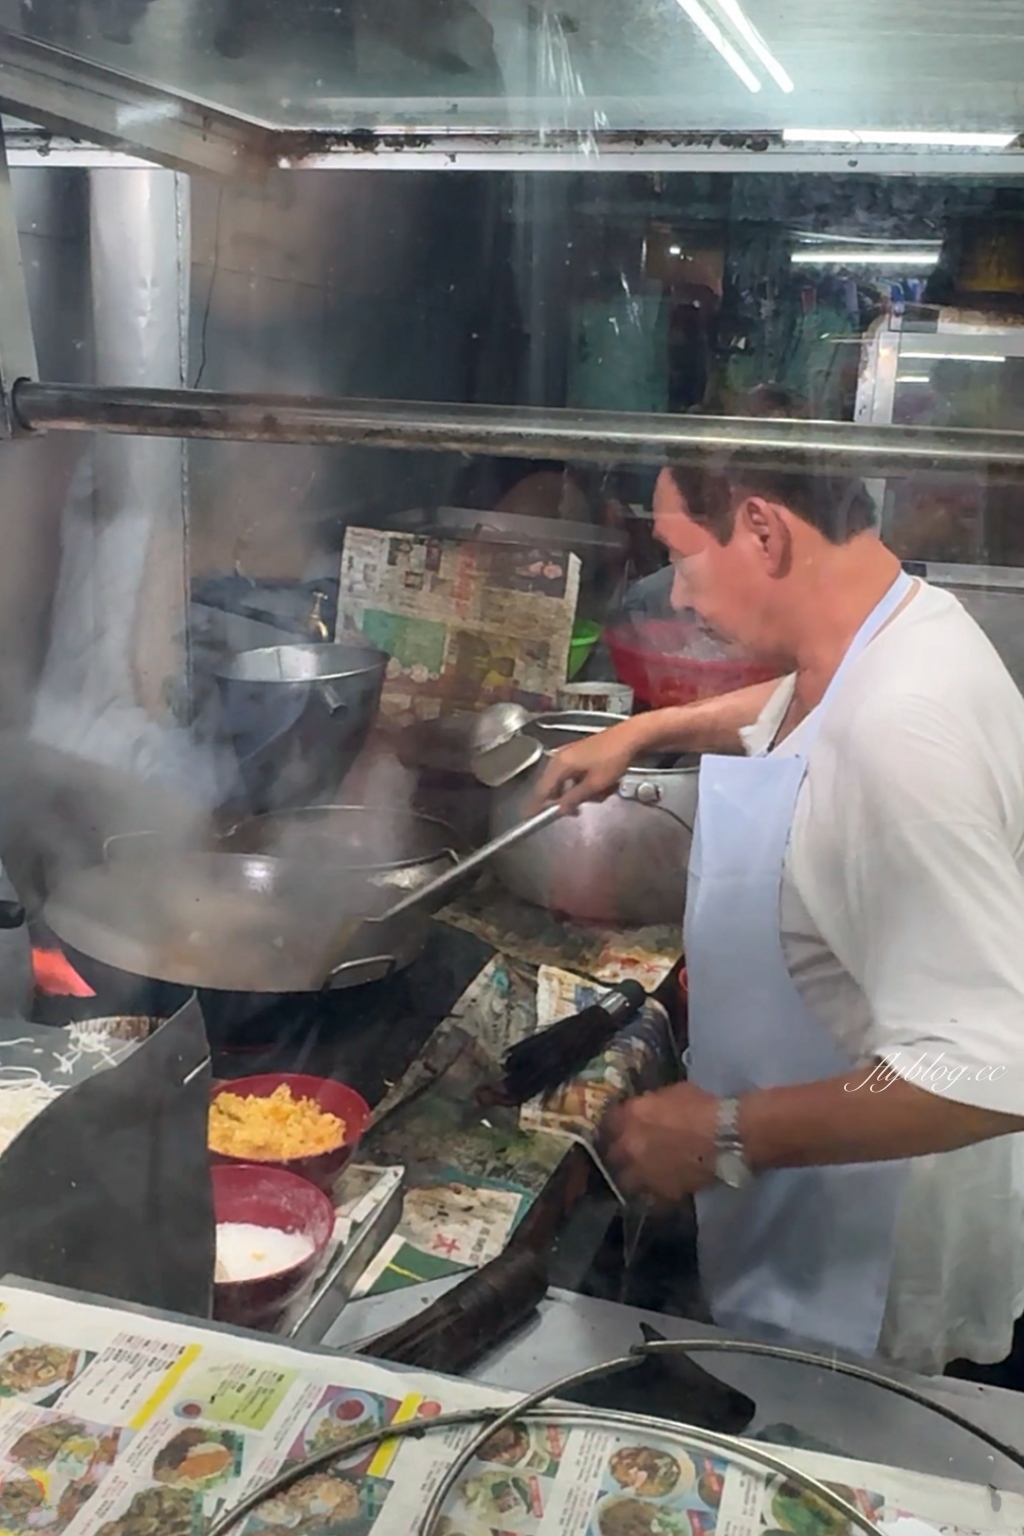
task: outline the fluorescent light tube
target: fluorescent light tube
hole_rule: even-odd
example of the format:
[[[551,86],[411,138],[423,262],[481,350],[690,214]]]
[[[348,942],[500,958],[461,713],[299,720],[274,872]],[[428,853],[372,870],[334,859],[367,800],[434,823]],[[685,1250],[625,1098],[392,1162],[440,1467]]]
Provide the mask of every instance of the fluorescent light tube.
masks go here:
[[[716,0],[718,7],[729,20],[782,92],[788,94],[794,91],[793,81],[744,12],[738,0]]]
[[[953,361],[1003,363],[1007,360],[1005,355],[989,353],[955,352],[937,352],[909,351],[901,349],[898,358],[919,361]]]
[[[783,141],[790,143],[823,143],[904,146],[1005,149],[1019,137],[1017,133],[908,130],[842,129],[789,128],[783,130]]]
[[[694,24],[704,35],[751,93],[760,93],[761,83],[734,47],[726,38],[717,24],[699,0],[677,0],[681,7]]]
[[[933,265],[938,259],[941,249],[937,246],[912,250],[900,247],[890,248],[858,246],[847,247],[811,246],[794,250],[791,254],[791,262],[795,265],[817,266],[827,264],[862,265],[876,266],[880,265],[922,267]]]

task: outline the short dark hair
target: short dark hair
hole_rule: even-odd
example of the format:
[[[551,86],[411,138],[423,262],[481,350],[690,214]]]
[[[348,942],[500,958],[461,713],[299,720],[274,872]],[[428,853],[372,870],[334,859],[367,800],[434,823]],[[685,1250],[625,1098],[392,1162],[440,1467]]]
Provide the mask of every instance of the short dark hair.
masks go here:
[[[754,452],[739,450],[715,466],[698,469],[681,465],[670,466],[669,472],[692,520],[707,528],[722,545],[728,544],[734,530],[736,502],[745,494],[761,496],[789,509],[836,546],[877,525],[877,508],[861,477],[833,474],[818,467],[810,453],[794,450],[787,456],[792,466],[782,470],[765,468]],[[801,400],[781,386],[765,385],[753,391],[742,400],[732,414],[740,416],[798,419],[807,417],[807,409]]]

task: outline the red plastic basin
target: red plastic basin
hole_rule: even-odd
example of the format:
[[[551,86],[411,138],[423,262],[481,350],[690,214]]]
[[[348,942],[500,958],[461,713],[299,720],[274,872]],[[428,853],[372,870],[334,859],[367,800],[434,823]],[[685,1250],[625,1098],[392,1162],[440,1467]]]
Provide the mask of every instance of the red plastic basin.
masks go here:
[[[636,699],[654,708],[685,704],[777,678],[782,673],[778,667],[737,660],[721,659],[700,660],[681,654],[681,641],[685,642],[686,629],[670,620],[649,620],[621,629],[607,629],[605,639],[618,680],[632,687]]]
[[[335,1213],[330,1199],[308,1180],[274,1166],[234,1163],[214,1166],[211,1170],[216,1223],[239,1223],[274,1228],[287,1233],[302,1233],[313,1245],[313,1251],[296,1265],[259,1279],[214,1283],[214,1316],[219,1320],[253,1328],[274,1321],[294,1298],[321,1261],[334,1233]]]
[[[350,1160],[370,1120],[371,1112],[369,1105],[354,1089],[334,1080],[300,1074],[266,1074],[241,1078],[219,1084],[212,1097],[228,1092],[243,1097],[270,1097],[279,1086],[288,1085],[294,1098],[310,1098],[323,1110],[341,1118],[345,1127],[344,1139],[340,1146],[315,1156],[278,1159],[238,1158],[210,1151],[214,1164],[235,1165],[244,1164],[269,1168],[279,1168],[309,1180],[323,1190],[330,1191],[339,1172]]]

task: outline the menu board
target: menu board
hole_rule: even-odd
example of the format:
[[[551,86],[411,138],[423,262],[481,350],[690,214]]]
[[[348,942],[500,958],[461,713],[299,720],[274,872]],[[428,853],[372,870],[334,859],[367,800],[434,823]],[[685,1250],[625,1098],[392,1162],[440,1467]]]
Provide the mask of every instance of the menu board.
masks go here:
[[[365,1359],[309,1353],[251,1335],[234,1335],[8,1285],[0,1286],[0,1532],[22,1536],[200,1536],[205,1524],[267,1478],[326,1446],[339,1446],[339,1458],[260,1504],[237,1528],[254,1536],[413,1536],[427,1501],[472,1429],[454,1428],[345,1453],[345,1445],[364,1430],[457,1409],[512,1404],[511,1394],[468,1382],[387,1368]],[[610,1424],[570,1427],[553,1412],[550,1422],[515,1423],[493,1436],[461,1476],[437,1530],[447,1536],[768,1536],[768,1532],[841,1536],[847,1528],[829,1507],[785,1476],[756,1471],[682,1437],[623,1418]],[[786,1450],[779,1455],[837,1488],[876,1524],[912,1515],[946,1536],[1024,1532],[1024,1496],[811,1453]]]

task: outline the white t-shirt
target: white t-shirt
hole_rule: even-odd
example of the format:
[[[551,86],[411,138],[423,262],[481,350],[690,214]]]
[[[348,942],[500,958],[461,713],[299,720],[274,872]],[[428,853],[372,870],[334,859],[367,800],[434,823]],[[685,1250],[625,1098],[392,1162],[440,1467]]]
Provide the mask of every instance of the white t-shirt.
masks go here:
[[[853,1061],[878,1057],[923,1087],[964,1102],[1024,1115],[1024,700],[986,636],[952,595],[920,583],[908,602],[857,658],[829,703],[798,798],[780,897],[780,932],[790,974],[810,1012],[829,1029]],[[1009,1354],[1013,1322],[1024,1310],[1024,1136],[1015,1135],[912,1161],[903,1198],[881,1351],[912,1369],[936,1371],[958,1356],[991,1363]],[[761,751],[773,741],[792,696],[794,679],[782,681],[756,723],[743,733],[747,752]],[[801,752],[802,725],[772,750]]]

